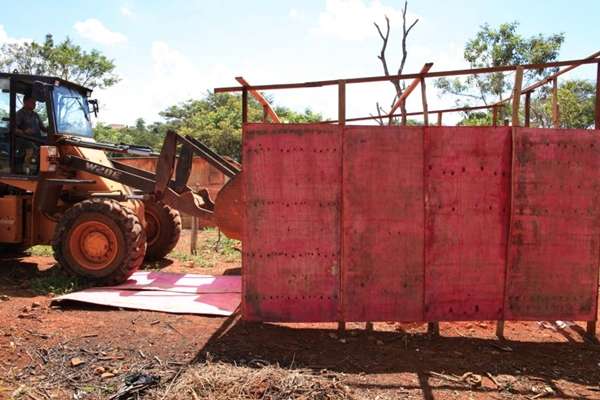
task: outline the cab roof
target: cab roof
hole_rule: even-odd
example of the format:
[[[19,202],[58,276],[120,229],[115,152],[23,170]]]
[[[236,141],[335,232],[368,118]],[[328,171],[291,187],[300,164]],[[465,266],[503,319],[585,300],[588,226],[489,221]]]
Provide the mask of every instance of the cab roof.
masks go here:
[[[61,86],[66,86],[81,92],[90,94],[92,91],[92,89],[85,87],[73,82],[56,77],[51,76],[11,73],[0,72],[0,79],[13,78],[17,78],[17,80],[22,81],[28,83],[32,83],[38,81],[48,84],[53,85],[57,83]]]

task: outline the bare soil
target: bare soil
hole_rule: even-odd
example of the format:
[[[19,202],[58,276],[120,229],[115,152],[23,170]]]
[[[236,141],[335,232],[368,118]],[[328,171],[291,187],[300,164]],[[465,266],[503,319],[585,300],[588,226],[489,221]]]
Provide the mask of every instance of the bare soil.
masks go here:
[[[373,332],[366,331],[363,324],[348,324],[345,334],[337,333],[335,324],[253,324],[229,318],[177,315],[74,304],[60,307],[51,306],[52,293],[40,294],[30,287],[32,280],[42,278],[53,272],[55,262],[51,257],[2,255],[0,267],[0,398],[49,399],[108,399],[123,386],[124,380],[136,371],[161,378],[159,384],[138,394],[143,399],[191,398],[193,387],[182,387],[182,382],[205,382],[206,361],[230,368],[282,368],[292,374],[301,369],[343,384],[348,390],[348,398],[389,399],[532,399],[536,398],[583,399],[600,399],[600,346],[594,341],[585,338],[583,322],[562,328],[554,324],[506,322],[506,340],[500,342],[495,336],[495,324],[489,321],[440,324],[440,337],[426,335],[425,324],[377,323]],[[161,268],[165,271],[219,274],[239,274],[239,262],[232,254],[218,254],[208,268],[199,266],[196,259],[181,259],[189,246],[188,238],[184,238],[176,257],[150,268]],[[268,392],[238,391],[249,394],[247,398],[260,398]],[[214,242],[214,233],[202,233],[201,240]]]

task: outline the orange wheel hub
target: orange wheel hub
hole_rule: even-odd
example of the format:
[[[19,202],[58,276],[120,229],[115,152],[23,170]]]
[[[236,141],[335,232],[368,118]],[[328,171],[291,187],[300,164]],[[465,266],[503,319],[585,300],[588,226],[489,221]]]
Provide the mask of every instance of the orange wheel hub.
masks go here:
[[[118,241],[117,236],[113,230],[107,225],[99,221],[87,221],[78,225],[71,234],[68,242],[70,253],[74,259],[82,268],[90,270],[100,270],[109,266],[115,259],[118,253]]]

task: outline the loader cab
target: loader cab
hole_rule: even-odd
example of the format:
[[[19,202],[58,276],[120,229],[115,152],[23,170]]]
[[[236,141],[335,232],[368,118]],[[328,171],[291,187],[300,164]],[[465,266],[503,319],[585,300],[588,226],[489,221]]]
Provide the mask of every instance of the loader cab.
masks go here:
[[[39,150],[40,146],[55,144],[57,138],[61,136],[74,136],[90,140],[93,136],[88,99],[91,90],[57,78],[43,76],[0,73],[0,175],[10,175],[36,177],[39,170]],[[23,100],[26,95],[32,96],[37,101],[35,110],[47,131],[35,136],[25,136],[17,132],[17,113],[23,106]]]

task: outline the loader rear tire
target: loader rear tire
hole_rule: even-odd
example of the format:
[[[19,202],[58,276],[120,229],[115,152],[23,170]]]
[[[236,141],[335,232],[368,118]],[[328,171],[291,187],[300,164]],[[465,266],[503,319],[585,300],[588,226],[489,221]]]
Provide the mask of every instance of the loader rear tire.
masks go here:
[[[145,209],[146,229],[147,243],[146,260],[150,261],[154,261],[162,259],[174,249],[179,240],[182,229],[182,219],[178,211],[160,202],[144,202]]]
[[[146,247],[146,241],[145,232],[139,219],[133,210],[114,200],[97,198],[83,201],[72,206],[64,215],[57,225],[52,243],[55,257],[64,270],[70,274],[90,278],[101,284],[110,285],[124,282],[143,264]]]

